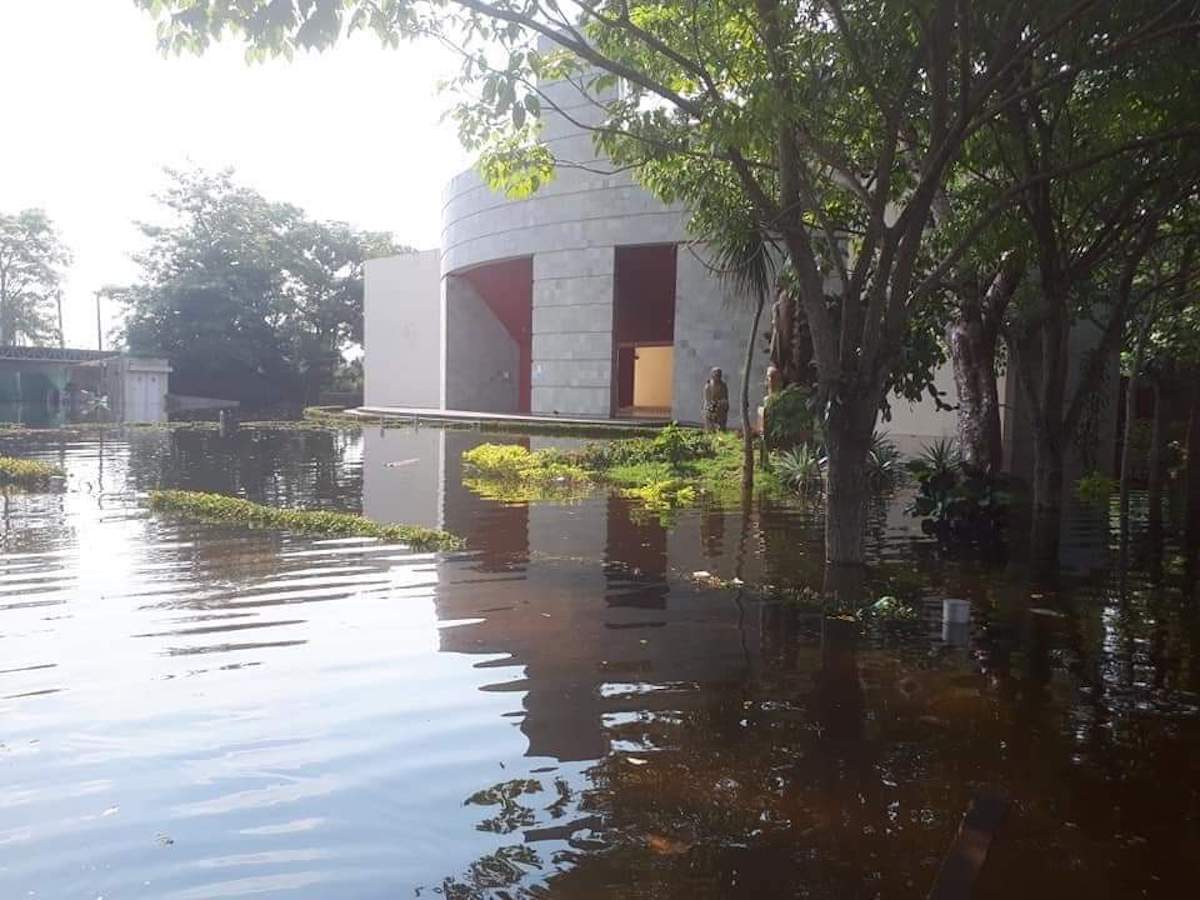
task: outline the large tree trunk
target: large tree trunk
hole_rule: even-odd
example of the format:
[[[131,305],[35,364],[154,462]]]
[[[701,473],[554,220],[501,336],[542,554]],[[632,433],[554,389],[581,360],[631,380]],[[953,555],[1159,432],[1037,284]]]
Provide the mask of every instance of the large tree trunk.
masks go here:
[[[1002,466],[1001,423],[997,382],[995,374],[995,336],[989,341],[978,318],[962,315],[947,327],[947,341],[952,362],[958,398],[957,423],[958,442],[964,463],[975,469],[996,473]]]
[[[873,395],[857,397],[842,403],[830,417],[826,426],[826,448],[828,456],[826,476],[826,514],[825,529],[826,561],[835,565],[862,565],[865,560],[866,511],[869,493],[867,473],[867,457],[878,403]]]
[[[1024,341],[1025,347],[1016,360],[1031,410],[1034,457],[1032,553],[1036,561],[1051,562],[1057,557],[1059,534],[1062,517],[1065,453],[1069,436],[1064,423],[1069,351],[1068,341],[1069,324],[1066,318],[1066,302],[1054,294],[1055,288],[1044,280],[1046,314],[1039,323],[1040,353],[1037,361],[1038,377],[1034,378],[1032,362],[1027,356],[1032,340]]]
[[[743,451],[742,486],[744,495],[752,489],[754,478],[754,430],[750,412],[750,379],[752,374],[754,350],[758,337],[758,331],[765,302],[765,295],[759,291],[752,326],[748,337],[741,389],[741,400]]]
[[[1062,513],[1065,461],[1065,443],[1054,430],[1043,423],[1034,429],[1033,517],[1031,535],[1031,552],[1035,561],[1052,563],[1057,560]]]
[[[958,397],[957,429],[959,446],[964,462],[972,468],[992,473],[999,472],[1003,465],[1003,451],[998,387],[995,370],[995,359],[1001,324],[1024,273],[1024,262],[1021,254],[1006,254],[982,297],[977,272],[972,269],[965,271],[960,281],[960,297],[958,315],[947,327],[946,336],[953,367]]]
[[[1157,540],[1161,537],[1163,506],[1163,488],[1164,470],[1163,447],[1165,423],[1165,409],[1163,401],[1162,379],[1161,374],[1153,378],[1154,400],[1154,407],[1150,442],[1148,466],[1148,524],[1151,537]]]
[[[1196,380],[1200,374],[1193,369],[1191,376],[1193,386],[1188,424],[1187,441],[1187,457],[1185,474],[1186,494],[1186,519],[1185,534],[1187,545],[1195,554],[1200,546],[1200,381]]]

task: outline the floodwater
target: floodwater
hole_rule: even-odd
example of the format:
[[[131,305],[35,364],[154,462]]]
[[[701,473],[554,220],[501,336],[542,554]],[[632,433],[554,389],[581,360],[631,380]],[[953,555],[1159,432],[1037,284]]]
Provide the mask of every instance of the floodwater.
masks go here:
[[[458,459],[478,439],[465,432],[213,434],[133,430],[103,439],[0,438],[0,451],[54,459],[71,472],[67,492],[10,498],[0,540],[0,898],[620,898],[925,897],[973,796],[1000,792],[1012,800],[978,884],[977,897],[1190,897],[1200,876],[1200,624],[1177,553],[1135,553],[1128,573],[1118,576],[1103,513],[1075,515],[1063,547],[1064,574],[1052,585],[1032,581],[1020,564],[947,563],[893,504],[873,518],[869,590],[925,600],[926,619],[905,629],[846,627],[804,610],[694,584],[692,572],[784,585],[821,585],[818,515],[801,507],[686,510],[669,528],[619,497],[597,496],[578,504],[500,505],[463,489]],[[438,524],[467,536],[471,550],[451,555],[418,554],[367,540],[330,540],[180,521],[146,512],[143,493],[159,485],[216,490],[274,503],[358,510],[382,519]],[[942,626],[942,598],[970,600],[969,627]]]

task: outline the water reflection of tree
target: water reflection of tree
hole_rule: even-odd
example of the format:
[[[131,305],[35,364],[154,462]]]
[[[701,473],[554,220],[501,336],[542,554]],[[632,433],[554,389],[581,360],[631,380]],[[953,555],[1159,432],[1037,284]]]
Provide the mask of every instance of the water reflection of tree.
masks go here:
[[[347,452],[359,436],[339,432],[303,431],[273,431],[242,429],[227,437],[208,431],[181,430],[168,434],[168,451],[159,458],[141,456],[152,465],[130,472],[138,490],[166,485],[190,489],[242,495],[254,501],[283,506],[317,506],[358,510],[361,503],[361,468],[347,465]]]
[[[606,601],[612,607],[634,607],[646,609],[661,609],[666,607],[666,600],[670,590],[667,580],[667,530],[656,518],[632,515],[635,502],[614,494],[607,497],[604,563],[604,573],[607,584]]]
[[[1027,587],[1019,583],[996,594],[975,648],[980,668],[964,667],[962,656],[924,641],[893,646],[883,639],[864,639],[851,622],[827,622],[780,606],[767,607],[749,675],[742,681],[703,684],[694,697],[642,702],[641,712],[608,724],[610,740],[646,750],[609,754],[590,767],[575,808],[596,818],[593,838],[553,854],[539,847],[505,888],[515,897],[693,896],[726,898],[790,895],[801,885],[812,896],[923,896],[975,790],[995,787],[1013,794],[1015,811],[996,845],[979,895],[1135,893],[1156,873],[1164,889],[1184,890],[1199,868],[1196,834],[1180,830],[1200,797],[1200,772],[1188,761],[1200,732],[1185,692],[1195,647],[1191,618],[1173,596],[1138,586],[1124,599],[1103,593],[1033,600],[1064,607],[1062,616],[1033,612]],[[497,870],[490,857],[458,882],[462,897],[499,896],[477,877]],[[527,803],[536,819],[518,818],[528,835],[544,813]],[[1160,649],[1178,662],[1161,662]]]

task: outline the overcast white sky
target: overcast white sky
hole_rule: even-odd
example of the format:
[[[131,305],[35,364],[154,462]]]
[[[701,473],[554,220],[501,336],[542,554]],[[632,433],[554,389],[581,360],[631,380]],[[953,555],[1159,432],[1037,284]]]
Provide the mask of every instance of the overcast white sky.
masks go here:
[[[63,293],[67,344],[82,347],[95,346],[94,290],[108,283],[125,283],[136,273],[128,255],[141,241],[132,220],[156,217],[151,194],[163,186],[162,166],[236,167],[239,179],[273,199],[297,203],[315,217],[344,220],[360,227],[392,231],[399,241],[424,249],[438,245],[441,189],[448,177],[470,164],[449,123],[438,122],[450,99],[437,93],[436,82],[451,71],[454,59],[434,45],[403,45],[396,51],[386,50],[362,35],[325,53],[249,65],[236,45],[217,46],[203,57],[163,58],[156,49],[153,21],[127,0],[0,0],[0,132],[0,211],[41,206],[55,220],[76,257]],[[107,331],[117,311],[105,311]]]

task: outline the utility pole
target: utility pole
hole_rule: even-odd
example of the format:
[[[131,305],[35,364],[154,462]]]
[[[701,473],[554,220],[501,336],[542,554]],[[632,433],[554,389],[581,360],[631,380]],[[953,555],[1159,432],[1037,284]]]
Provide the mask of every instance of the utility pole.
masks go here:
[[[101,317],[101,291],[95,291],[96,309],[96,322],[97,350],[102,352],[103,348]]]
[[[65,341],[63,315],[62,300],[62,292],[59,288],[56,292],[58,331],[59,344],[60,348],[65,348]]]

